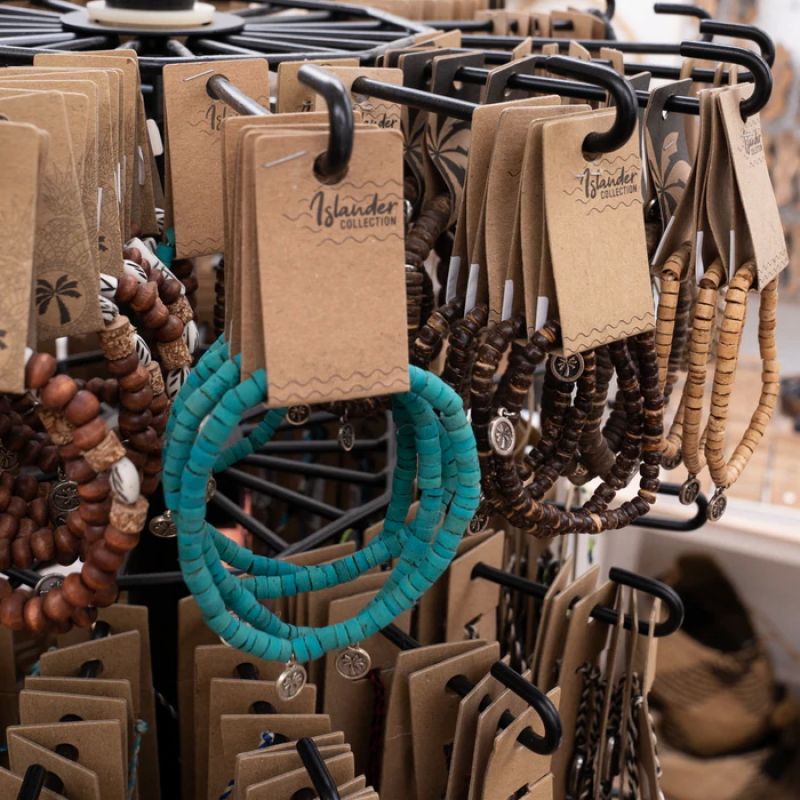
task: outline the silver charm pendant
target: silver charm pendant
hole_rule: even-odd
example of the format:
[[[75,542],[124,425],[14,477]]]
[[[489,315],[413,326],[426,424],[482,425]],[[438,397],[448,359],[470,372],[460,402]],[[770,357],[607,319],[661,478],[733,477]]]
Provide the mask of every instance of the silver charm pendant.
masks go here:
[[[725,496],[724,489],[717,488],[714,493],[708,505],[706,513],[707,520],[711,522],[716,522],[720,520],[724,514],[727,508],[727,497]]]
[[[80,501],[77,491],[77,483],[62,479],[57,482],[51,490],[48,499],[49,510],[51,518],[56,525],[60,525],[64,524],[68,513],[78,508]]]
[[[19,466],[19,462],[16,453],[8,448],[0,441],[0,472],[15,470]]]
[[[337,438],[340,446],[345,452],[349,452],[353,450],[356,441],[355,430],[352,424],[343,419],[339,429]]]
[[[585,368],[584,357],[580,354],[576,354],[569,356],[553,356],[550,360],[550,370],[553,376],[562,381],[567,382],[575,382],[583,375]]]
[[[695,502],[700,492],[701,486],[699,481],[695,476],[690,474],[686,481],[681,485],[679,493],[679,499],[682,505],[690,505]]]
[[[364,678],[369,673],[371,666],[371,656],[366,650],[357,645],[349,646],[337,655],[335,663],[336,669],[339,675],[344,678],[350,680],[358,680]]]
[[[468,529],[470,535],[474,535],[480,533],[486,529],[489,519],[489,511],[482,497],[479,506],[469,524]]]
[[[494,453],[500,456],[509,456],[513,454],[516,446],[516,436],[514,424],[509,418],[505,409],[499,409],[499,415],[492,420],[489,426],[489,439],[490,445]]]
[[[34,588],[34,595],[43,596],[54,589],[59,588],[63,585],[64,580],[64,576],[56,574],[52,574],[43,577],[37,582]]]
[[[292,658],[288,661],[284,670],[278,677],[276,682],[276,686],[279,697],[285,701],[289,701],[297,697],[307,683],[307,671],[303,666],[297,663],[293,655]]]
[[[311,408],[307,405],[296,405],[288,408],[287,413],[287,422],[294,426],[301,426],[307,422],[311,415]]]
[[[168,509],[164,514],[154,517],[149,524],[149,529],[152,534],[160,538],[170,539],[177,537],[177,528],[172,519],[172,512]]]

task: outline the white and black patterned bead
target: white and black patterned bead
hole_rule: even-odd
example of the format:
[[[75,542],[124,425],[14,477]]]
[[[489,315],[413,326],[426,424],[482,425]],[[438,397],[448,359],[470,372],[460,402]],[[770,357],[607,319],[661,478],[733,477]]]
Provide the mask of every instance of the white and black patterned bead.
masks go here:
[[[143,366],[147,366],[152,360],[152,354],[145,340],[137,333],[135,336],[135,348],[140,362]]]
[[[147,280],[147,274],[144,269],[133,261],[125,259],[124,262],[124,269],[126,273],[132,275],[141,283],[145,283]]]
[[[118,281],[117,277],[102,273],[100,275],[100,294],[112,302],[114,300],[117,290],[119,281]]]
[[[104,323],[109,324],[119,315],[119,309],[111,300],[101,295],[99,297],[99,301],[101,313]]]
[[[113,494],[118,499],[127,504],[134,504],[138,499],[140,495],[140,480],[138,472],[132,461],[128,457],[124,457],[112,466],[110,473],[110,483]]]
[[[199,332],[196,323],[191,319],[184,327],[183,337],[189,351],[192,355],[194,353],[197,347],[199,338]]]
[[[155,216],[158,227],[159,236],[163,234],[165,227],[165,219],[166,217],[164,209],[156,208],[155,211]]]
[[[168,371],[165,381],[165,388],[167,396],[170,400],[174,399],[177,395],[188,377],[190,371],[188,367],[181,367]]]

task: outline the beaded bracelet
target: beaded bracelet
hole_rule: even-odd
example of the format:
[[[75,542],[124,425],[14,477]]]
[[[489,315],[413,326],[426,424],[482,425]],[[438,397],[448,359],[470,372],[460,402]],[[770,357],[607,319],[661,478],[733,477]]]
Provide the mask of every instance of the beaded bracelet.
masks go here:
[[[458,393],[464,399],[468,398],[469,387],[472,368],[479,341],[479,335],[486,325],[488,320],[489,312],[488,306],[481,304],[471,309],[465,316],[451,327],[445,364],[442,374],[442,379]]]
[[[735,376],[744,325],[747,296],[755,280],[755,265],[750,262],[739,269],[731,280],[726,293],[724,315],[720,331],[713,385],[710,415],[705,443],[705,455],[716,490],[707,510],[710,521],[718,521],[724,512],[727,504],[724,492],[738,479],[762,438],[773,414],[780,388],[779,368],[775,335],[778,292],[776,279],[770,282],[760,294],[759,321],[759,346],[762,365],[762,385],[758,403],[747,428],[728,462],[725,458],[725,438],[730,396]]]
[[[228,643],[264,658],[305,661],[337,647],[350,646],[385,626],[420,595],[447,566],[478,503],[479,491],[475,444],[459,399],[438,378],[411,367],[412,392],[394,398],[399,454],[393,485],[392,498],[382,533],[362,551],[326,566],[302,567],[255,555],[227,540],[205,523],[203,496],[210,473],[233,462],[274,431],[282,414],[271,413],[253,434],[220,457],[220,450],[247,407],[263,401],[267,378],[261,370],[240,385],[237,360],[227,360],[227,348],[220,341],[204,357],[177,398],[170,422],[170,439],[165,458],[166,501],[176,523],[184,575],[211,627]],[[395,557],[400,561],[380,593],[353,621],[320,629],[295,628],[279,620],[257,601],[335,585]],[[413,523],[404,524],[412,498],[419,456],[420,508]],[[220,559],[252,574],[253,578],[235,579],[221,566]]]
[[[458,317],[463,304],[458,301],[451,301],[433,312],[419,331],[413,344],[411,355],[411,363],[423,369],[428,369],[431,363],[440,353],[445,339],[454,323]]]

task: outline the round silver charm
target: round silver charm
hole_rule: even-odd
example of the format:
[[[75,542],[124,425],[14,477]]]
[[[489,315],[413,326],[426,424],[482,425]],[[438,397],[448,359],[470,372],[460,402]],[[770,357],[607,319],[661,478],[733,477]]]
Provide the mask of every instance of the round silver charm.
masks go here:
[[[34,588],[34,593],[39,596],[42,596],[56,588],[60,588],[63,584],[64,580],[64,576],[55,574],[51,574],[43,577],[37,582]]]
[[[12,470],[16,469],[19,465],[19,462],[16,453],[8,448],[0,442],[0,472]]]
[[[490,424],[489,429],[489,439],[490,445],[495,454],[502,456],[509,456],[513,454],[516,446],[516,436],[514,424],[508,417],[501,415],[494,418]]]
[[[349,452],[353,450],[356,441],[355,430],[352,424],[348,422],[343,422],[340,427],[338,433],[338,443],[345,452]]]
[[[172,512],[168,509],[164,514],[153,518],[149,524],[149,529],[152,534],[160,538],[170,539],[177,537],[177,528],[172,519]]]
[[[307,683],[307,674],[306,669],[292,658],[278,677],[276,683],[278,695],[283,701],[289,701],[297,697]]]
[[[216,479],[212,476],[209,480],[207,484],[205,497],[206,503],[210,502],[216,493],[217,485]]]
[[[679,497],[681,504],[686,505],[691,505],[696,501],[701,489],[700,481],[694,476],[690,475],[680,488]]]
[[[335,663],[336,669],[339,675],[344,678],[350,680],[358,680],[364,678],[369,673],[371,666],[371,656],[366,650],[357,645],[348,647],[337,655]]]
[[[550,360],[550,370],[553,376],[562,381],[567,382],[575,382],[583,375],[585,368],[584,357],[580,354],[576,354],[569,356],[553,356]]]
[[[78,486],[76,482],[65,480],[60,480],[52,488],[48,498],[49,511],[51,518],[56,525],[63,525],[68,513],[78,508],[80,501],[77,491]]]
[[[470,522],[468,528],[469,534],[474,535],[480,533],[485,530],[488,525],[489,519],[488,509],[482,501]]]
[[[724,514],[727,508],[727,498],[725,495],[723,490],[717,489],[709,502],[706,513],[707,520],[711,522],[715,522],[720,520]]]
[[[287,413],[287,422],[294,426],[299,426],[305,424],[311,416],[311,408],[307,405],[296,405],[288,408]]]

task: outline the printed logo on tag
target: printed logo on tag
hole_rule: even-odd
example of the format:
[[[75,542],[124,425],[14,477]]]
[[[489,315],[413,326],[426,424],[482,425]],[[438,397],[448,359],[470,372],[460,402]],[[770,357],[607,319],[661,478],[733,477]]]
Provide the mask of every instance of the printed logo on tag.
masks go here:
[[[609,207],[618,208],[621,197],[625,206],[641,201],[640,186],[641,167],[638,156],[633,155],[625,159],[620,155],[613,159],[602,158],[575,175],[577,186],[569,190],[565,189],[564,194],[575,198],[576,202],[589,206],[587,213],[600,212]]]

